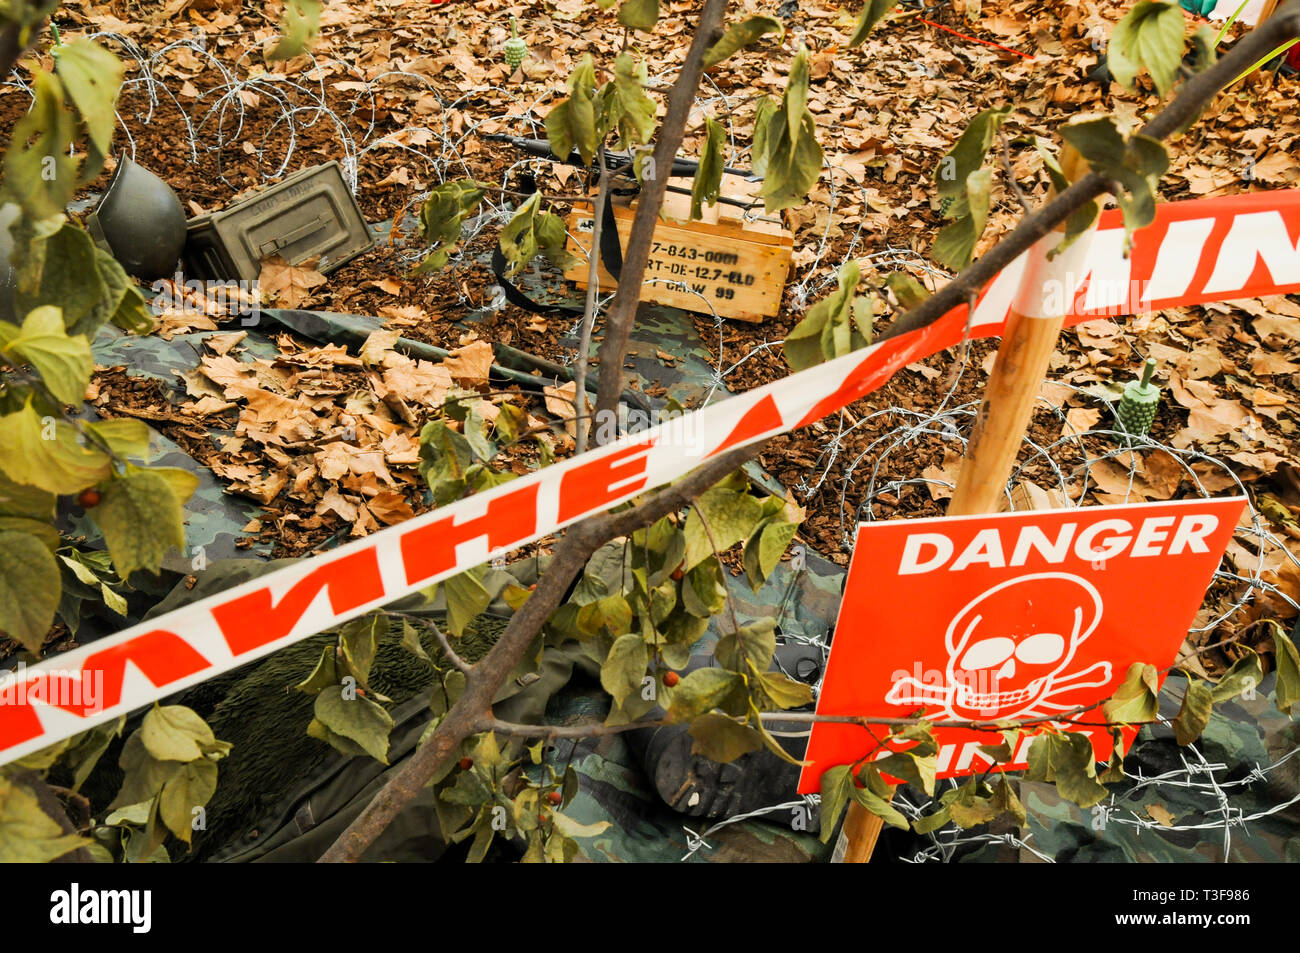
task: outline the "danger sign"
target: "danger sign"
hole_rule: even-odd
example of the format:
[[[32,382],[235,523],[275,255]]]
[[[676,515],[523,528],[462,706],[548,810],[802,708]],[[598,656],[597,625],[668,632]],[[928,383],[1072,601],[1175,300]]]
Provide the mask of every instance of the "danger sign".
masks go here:
[[[1135,661],[1166,669],[1174,660],[1245,505],[1244,497],[861,524],[817,710],[818,714],[902,718],[918,713],[935,722],[1049,718],[1111,697]],[[830,767],[857,762],[878,746],[870,731],[860,725],[820,722],[813,728],[799,792],[817,792],[821,774]],[[993,761],[978,746],[1000,743],[1000,736],[967,728],[937,728],[939,778],[984,772]],[[1113,742],[1104,728],[1081,729],[1062,724],[1063,729],[1088,731],[1099,761],[1109,759]],[[1024,739],[1009,768],[1025,768],[1030,738]]]

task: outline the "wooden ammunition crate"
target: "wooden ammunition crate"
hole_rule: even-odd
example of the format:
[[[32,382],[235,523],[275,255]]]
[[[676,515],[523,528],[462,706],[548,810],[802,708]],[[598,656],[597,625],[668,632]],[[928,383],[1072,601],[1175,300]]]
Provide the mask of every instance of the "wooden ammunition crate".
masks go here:
[[[655,233],[640,300],[756,323],[777,314],[792,262],[792,236],[776,216],[765,216],[761,200],[753,198],[760,185],[736,176],[724,175],[721,194],[754,204],[748,209],[722,203],[704,207],[702,220],[689,221],[690,195],[668,192]],[[570,214],[567,224],[570,235],[569,251],[580,260],[564,274],[585,290],[589,275],[588,252],[592,230],[592,209],[579,207]],[[627,197],[612,196],[621,246],[626,248],[636,207]],[[613,291],[617,284],[601,264],[599,274],[601,291]],[[688,184],[688,179],[674,179],[674,184]]]

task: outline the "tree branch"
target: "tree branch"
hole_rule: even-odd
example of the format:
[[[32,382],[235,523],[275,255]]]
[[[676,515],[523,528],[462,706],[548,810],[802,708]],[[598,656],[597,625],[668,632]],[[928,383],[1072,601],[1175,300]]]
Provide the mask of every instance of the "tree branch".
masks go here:
[[[629,509],[598,514],[570,527],[555,549],[551,566],[542,576],[533,594],[514,615],[494,647],[468,672],[466,690],[435,730],[320,859],[325,862],[356,861],[399,812],[451,758],[465,738],[485,729],[496,693],[537,638],[547,618],[558,608],[591,554],[608,539],[627,534],[679,509],[726,475],[758,456],[766,440],[725,453]],[[1000,271],[1079,208],[1108,190],[1107,181],[1091,172],[1022,221],[1014,231],[932,297],[896,321],[880,341],[930,325],[981,289]],[[626,256],[623,274],[601,347],[597,413],[614,413],[622,386],[622,365],[666,180],[656,178],[642,193]],[[1241,40],[1217,64],[1185,83],[1176,99],[1141,130],[1146,135],[1162,139],[1189,125],[1224,85],[1286,38],[1300,35],[1300,0],[1289,0],[1285,7]],[[655,156],[657,167],[667,169],[676,154],[701,70],[702,56],[721,23],[728,0],[706,0],[697,35],[671,95]],[[871,724],[889,724],[889,719],[871,718]],[[792,713],[814,719],[813,713]],[[1075,713],[1063,712],[1056,721]]]
[[[600,372],[597,389],[595,441],[597,445],[611,442],[617,437],[617,427],[604,424],[605,420],[616,420],[617,406],[623,382],[623,363],[638,306],[657,220],[668,184],[670,170],[679,150],[702,72],[704,55],[721,30],[729,0],[705,0],[692,44],[668,98],[665,116],[659,130],[654,156],[656,176],[646,180],[639,196],[616,294],[606,321],[605,336],[599,351]]]
[[[1005,238],[938,292],[894,322],[877,340],[885,340],[928,326],[965,301],[969,293],[978,292],[1002,270],[1082,206],[1110,190],[1108,182],[1094,171],[1089,173],[1027,217]],[[1176,98],[1140,130],[1141,134],[1162,140],[1185,128],[1196,119],[1218,92],[1244,70],[1285,40],[1300,34],[1300,0],[1290,0],[1285,6],[1236,43],[1232,50],[1210,67],[1182,85]]]

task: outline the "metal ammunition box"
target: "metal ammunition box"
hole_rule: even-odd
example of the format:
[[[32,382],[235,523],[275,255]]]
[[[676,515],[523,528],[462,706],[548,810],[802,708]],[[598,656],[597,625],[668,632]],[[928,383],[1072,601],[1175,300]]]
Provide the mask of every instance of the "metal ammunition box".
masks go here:
[[[187,276],[216,280],[256,280],[263,260],[277,254],[292,265],[319,256],[318,271],[328,273],[373,247],[374,240],[336,160],[298,172],[281,182],[240,200],[225,209],[189,220],[183,257]]]

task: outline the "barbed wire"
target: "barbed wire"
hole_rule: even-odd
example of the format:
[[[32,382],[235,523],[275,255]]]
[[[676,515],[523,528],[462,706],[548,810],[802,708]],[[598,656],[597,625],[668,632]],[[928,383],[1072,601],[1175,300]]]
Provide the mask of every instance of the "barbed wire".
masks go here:
[[[484,127],[506,126],[544,138],[541,109],[556,95],[549,90],[522,106],[517,88],[490,86],[446,102],[428,76],[394,69],[367,79],[356,66],[336,58],[310,58],[311,68],[293,77],[251,70],[251,47],[229,65],[206,48],[209,37],[194,32],[150,52],[126,35],[101,30],[89,36],[116,49],[129,63],[117,116],[134,159],[138,133],[158,121],[175,122],[164,107],[175,107],[181,128],[169,127],[169,140],[182,146],[193,161],[215,152],[221,181],[231,186],[222,164],[229,151],[242,145],[254,124],[253,110],[268,103],[272,117],[253,146],[262,183],[287,173],[306,130],[324,122],[337,146],[347,186],[356,193],[360,166],[392,148],[423,164],[431,183],[473,174],[463,146]],[[952,491],[952,482],[931,475],[885,477],[882,471],[895,455],[914,455],[924,442],[936,440],[961,456],[978,403],[951,403],[969,366],[969,350],[964,341],[950,386],[933,412],[893,405],[857,417],[846,408],[816,459],[792,490],[808,502],[828,488],[838,495],[839,539],[849,549],[857,522],[879,519],[878,506],[907,488]],[[1040,405],[1061,428],[1061,436],[1046,445],[1025,437],[1026,454],[1007,487],[1010,508],[1017,508],[1010,487],[1039,479],[1044,472],[1060,505],[1072,505],[1086,497],[1095,480],[1092,470],[1104,463],[1127,471],[1126,502],[1141,491],[1143,461],[1158,453],[1168,455],[1202,498],[1212,496],[1195,464],[1218,473],[1247,498],[1246,487],[1227,464],[1209,454],[1101,427],[1080,431],[1065,413],[1066,401],[1093,401],[1106,419],[1114,417],[1114,402],[1093,389],[1058,383],[1068,397],[1055,402],[1041,395]],[[829,262],[832,232],[850,174],[826,163],[828,200],[815,251],[790,286],[792,307],[798,313],[835,280],[842,261],[856,257],[866,268],[904,270],[932,289],[952,277],[911,249],[891,246],[861,255],[869,235],[861,218],[836,262]],[[1251,565],[1217,569],[1211,590],[1233,593],[1225,608],[1192,632],[1212,631],[1265,593],[1300,609],[1289,595],[1262,577],[1269,562],[1279,556],[1300,567],[1300,562],[1267,527],[1267,520],[1252,504],[1233,538],[1256,552]],[[1219,818],[1174,829],[1223,829],[1226,856],[1233,828],[1298,803],[1300,797],[1247,817],[1233,811],[1226,792],[1256,779],[1296,755],[1298,747],[1240,782],[1215,782],[1210,765],[1193,746],[1194,761],[1180,774],[1142,780],[1210,791]],[[651,277],[645,284],[662,283],[697,296],[716,326],[717,341],[705,406],[726,390],[728,379],[751,360],[771,351],[780,341],[762,341],[737,358],[726,355],[726,322],[707,298],[684,283]],[[402,84],[414,84],[435,101],[440,120],[377,135],[378,95]],[[949,859],[958,846],[998,839],[1048,859],[1023,838],[943,829],[932,834],[933,844],[911,860]],[[515,204],[488,193],[482,213],[467,222],[460,248],[451,258],[453,267],[468,260],[466,249],[483,231],[512,217]],[[713,83],[713,94],[696,97],[695,109],[716,115],[726,125],[731,164],[737,160],[733,99]],[[171,75],[169,63],[184,51],[215,72],[219,82],[195,93],[193,80]],[[810,803],[806,798],[727,819],[688,837],[688,857],[708,846],[704,839],[725,825]],[[325,79],[336,67],[352,77],[345,107],[332,107]],[[511,105],[503,112],[471,120],[466,105],[496,93]],[[503,190],[522,171],[541,173],[549,162],[521,157],[499,175]],[[1,85],[32,95],[30,87],[16,71]],[[1147,828],[1155,824],[1131,812],[1115,822]],[[420,248],[395,251],[400,262],[409,263],[426,253]],[[825,638],[791,635],[798,641],[830,651]],[[119,111],[136,91],[143,99],[128,116]],[[669,72],[650,79],[652,89],[669,85]],[[172,87],[178,81],[191,87],[184,98]],[[599,298],[598,315],[614,295]],[[412,197],[415,204],[428,196],[428,189]],[[893,425],[868,437],[884,421]],[[1192,781],[1194,770],[1211,780]],[[558,357],[571,364],[572,349]],[[900,799],[900,811],[915,809]],[[459,304],[473,304],[461,292]],[[504,296],[491,295],[501,308]]]

